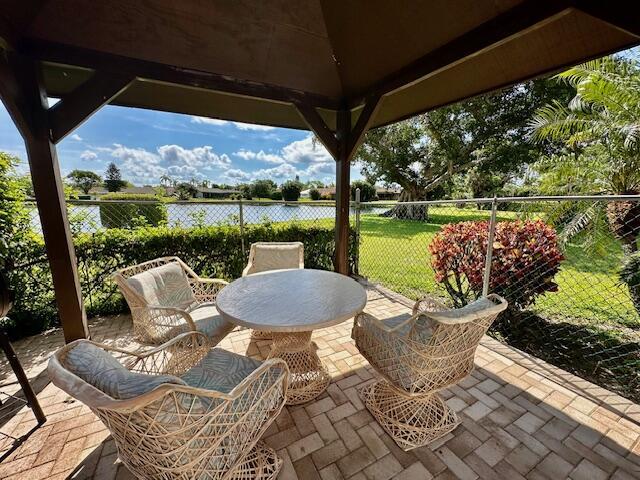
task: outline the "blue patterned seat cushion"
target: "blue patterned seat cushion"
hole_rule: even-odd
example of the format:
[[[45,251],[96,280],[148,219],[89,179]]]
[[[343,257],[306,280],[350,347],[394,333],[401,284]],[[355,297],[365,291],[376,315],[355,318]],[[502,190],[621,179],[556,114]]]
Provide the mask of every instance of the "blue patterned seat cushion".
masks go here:
[[[131,372],[109,353],[103,349],[89,342],[82,342],[68,352],[64,361],[65,367],[72,373],[99,390],[115,399],[124,400],[144,394],[165,383],[185,385],[184,381],[173,375],[153,375]]]
[[[230,392],[262,364],[262,362],[218,348],[214,348],[196,365],[180,377],[189,386],[226,393]]]
[[[226,336],[235,326],[235,325],[223,319],[219,314],[215,306],[211,305],[205,305],[194,309],[189,312],[195,324],[198,331],[205,334],[211,338],[215,338],[220,340]]]

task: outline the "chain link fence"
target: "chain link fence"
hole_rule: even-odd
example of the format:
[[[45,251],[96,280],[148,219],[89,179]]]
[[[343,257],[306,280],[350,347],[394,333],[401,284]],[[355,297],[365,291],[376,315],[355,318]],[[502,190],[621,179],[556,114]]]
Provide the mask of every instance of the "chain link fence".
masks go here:
[[[476,199],[384,205],[384,212],[367,212],[368,208],[382,209],[381,203],[363,204],[355,223],[359,226],[358,272],[369,279],[414,299],[427,295],[435,295],[456,306],[461,306],[482,294],[483,288],[504,295],[512,306],[494,326],[492,335],[525,351],[633,399],[640,400],[640,259],[636,253],[640,231],[640,196],[603,196],[598,197],[549,197]],[[490,232],[496,237],[490,243]]]
[[[495,325],[492,334],[503,341],[626,396],[640,400],[640,329],[638,272],[625,280],[622,267],[634,256],[640,232],[640,199],[636,196],[605,196],[597,197],[558,197],[475,199],[410,203],[354,202],[351,209],[352,245],[350,252],[352,271],[415,300],[427,294],[437,296],[459,307],[487,290],[503,294],[513,307]],[[76,243],[81,279],[89,313],[109,313],[108,302],[115,289],[105,290],[105,280],[110,272],[143,256],[173,254],[184,256],[203,274],[231,279],[239,275],[252,241],[302,240],[312,256],[306,263],[331,269],[335,207],[333,202],[190,201],[186,202],[72,201],[68,203],[70,224]],[[40,231],[37,208],[30,204],[32,230]],[[210,227],[226,228],[226,234],[196,235]],[[283,237],[273,234],[273,228],[288,228]],[[487,249],[490,253],[491,270],[487,270]],[[489,243],[490,231],[495,238]]]

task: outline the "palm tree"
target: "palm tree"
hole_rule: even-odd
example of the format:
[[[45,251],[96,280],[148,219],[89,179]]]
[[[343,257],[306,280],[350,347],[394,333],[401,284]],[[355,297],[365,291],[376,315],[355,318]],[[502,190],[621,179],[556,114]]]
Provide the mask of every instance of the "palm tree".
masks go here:
[[[608,193],[623,194],[637,194],[640,190],[640,66],[636,61],[617,57],[605,57],[572,68],[558,75],[558,79],[567,83],[576,89],[575,97],[566,106],[557,101],[538,110],[530,122],[531,138],[535,141],[561,141],[575,154],[604,158],[600,175]],[[612,230],[630,252],[637,250],[637,238],[640,231],[640,202],[612,202],[607,205],[607,216]]]
[[[163,186],[167,187],[172,185],[172,179],[169,175],[165,174],[160,177],[160,184]]]

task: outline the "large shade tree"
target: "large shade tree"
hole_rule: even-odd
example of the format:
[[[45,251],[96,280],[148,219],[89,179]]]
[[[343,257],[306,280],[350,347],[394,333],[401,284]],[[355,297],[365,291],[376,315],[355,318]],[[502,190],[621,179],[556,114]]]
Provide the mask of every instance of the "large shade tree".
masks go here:
[[[102,180],[100,176],[93,171],[81,170],[76,169],[70,172],[67,176],[72,185],[76,188],[80,189],[84,194],[88,194],[91,189],[101,184]]]
[[[469,100],[435,110],[406,121],[372,130],[368,133],[355,158],[362,164],[362,173],[372,183],[379,181],[388,184],[399,184],[402,188],[400,201],[415,201],[441,197],[444,193],[443,188],[453,175],[465,173],[474,168],[477,172],[504,175],[538,159],[541,149],[550,147],[550,142],[535,145],[526,141],[527,123],[537,108],[554,99],[569,98],[569,88],[565,85],[544,79],[514,86],[495,93],[483,95]]]

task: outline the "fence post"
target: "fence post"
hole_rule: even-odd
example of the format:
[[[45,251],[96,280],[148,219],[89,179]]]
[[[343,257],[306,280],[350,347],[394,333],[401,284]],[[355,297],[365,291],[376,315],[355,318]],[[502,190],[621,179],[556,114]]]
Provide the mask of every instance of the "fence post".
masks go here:
[[[244,256],[246,251],[245,248],[245,240],[244,221],[242,195],[239,198],[239,222],[241,242],[242,255]]]
[[[355,257],[354,274],[359,275],[359,262],[360,240],[360,214],[361,206],[360,204],[361,192],[360,188],[356,188],[355,193],[355,205],[354,203],[355,210],[355,218],[356,242]]]
[[[494,196],[491,206],[491,215],[488,227],[487,252],[485,262],[482,297],[486,297],[489,292],[491,269],[493,250],[493,246],[495,234],[497,206],[497,198]]]

